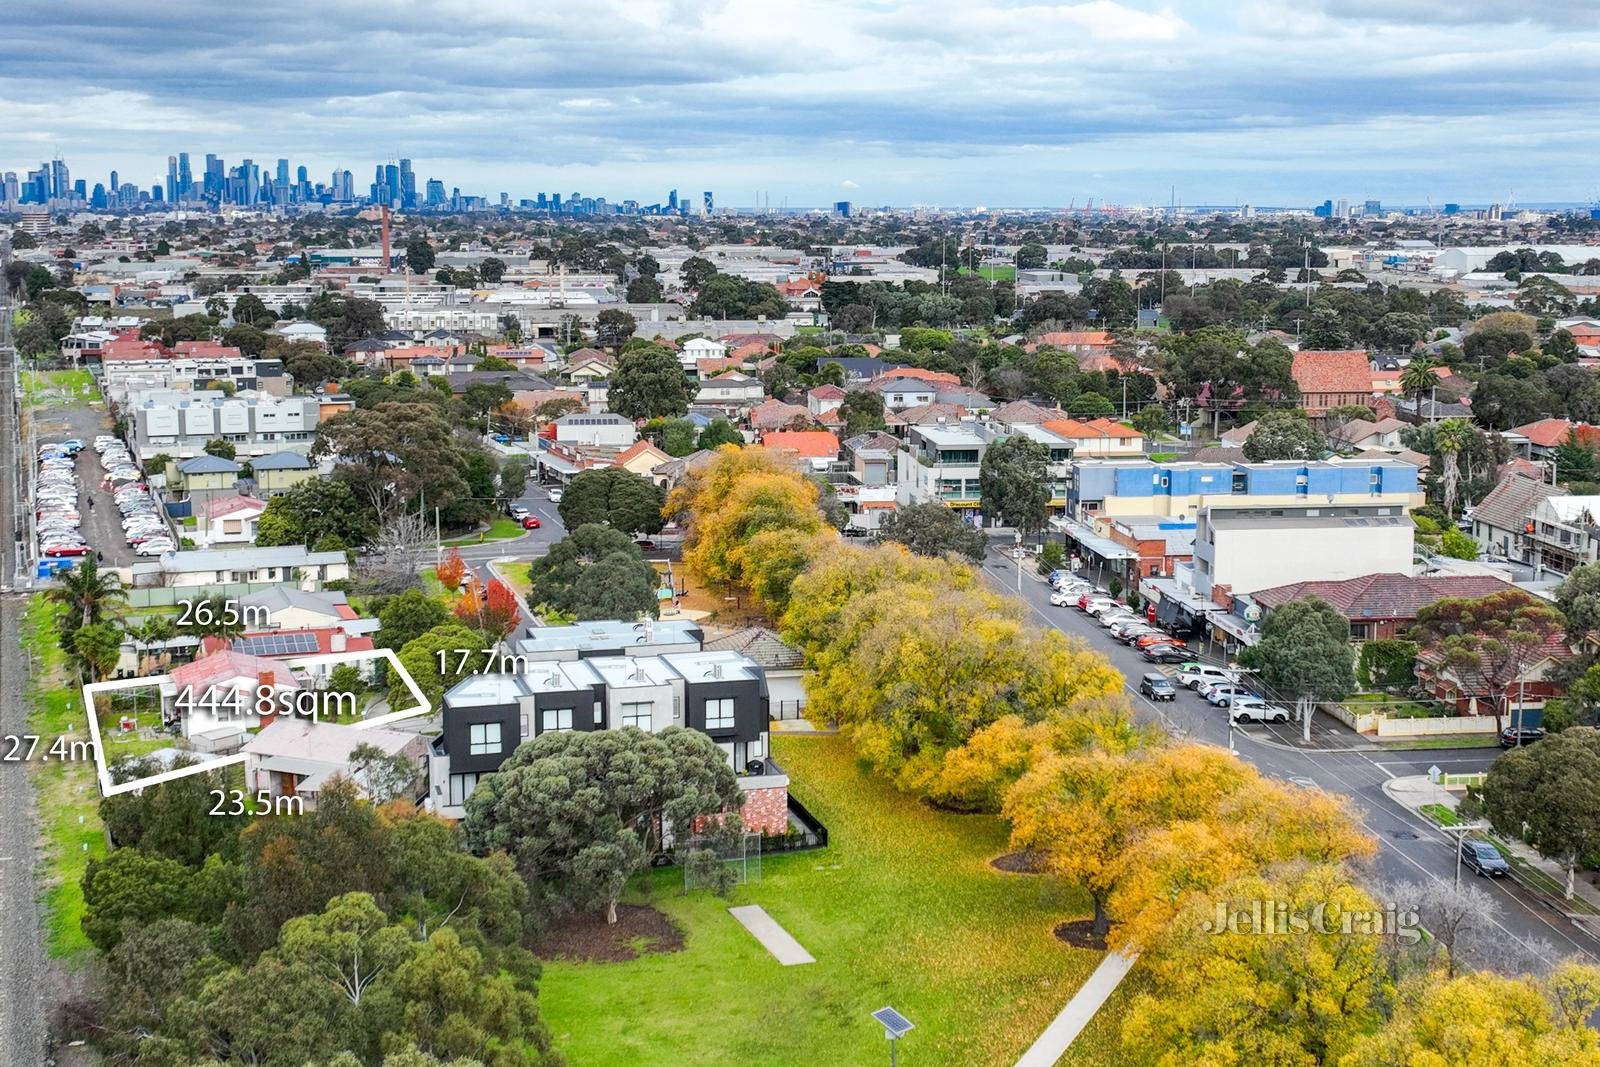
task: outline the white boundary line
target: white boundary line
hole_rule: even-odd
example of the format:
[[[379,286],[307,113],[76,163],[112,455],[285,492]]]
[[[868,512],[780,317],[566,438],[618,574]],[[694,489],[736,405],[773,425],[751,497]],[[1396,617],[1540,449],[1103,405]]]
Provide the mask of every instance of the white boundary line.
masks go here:
[[[107,797],[142,789],[151,785],[244,762],[248,757],[243,753],[206,760],[197,764],[118,784],[112,782],[100,732],[94,700],[95,694],[156,685],[166,676],[158,675],[85,684],[82,691],[93,748],[98,779],[103,795]],[[368,651],[334,653],[291,658],[282,661],[286,667],[307,667],[330,663],[356,663],[371,659],[386,659],[417,703],[413,708],[388,713],[353,725],[354,729],[371,729],[394,721],[432,713],[433,707],[392,649],[377,649]]]

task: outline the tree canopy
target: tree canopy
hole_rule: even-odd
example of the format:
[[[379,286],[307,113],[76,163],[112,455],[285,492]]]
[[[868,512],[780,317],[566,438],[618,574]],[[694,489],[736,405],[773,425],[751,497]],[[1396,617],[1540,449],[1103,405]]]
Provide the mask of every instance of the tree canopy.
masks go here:
[[[601,525],[632,534],[658,532],[663,525],[662,510],[666,497],[665,490],[650,479],[619,467],[581,470],[565,489],[558,509],[563,523],[569,530],[586,525]]]

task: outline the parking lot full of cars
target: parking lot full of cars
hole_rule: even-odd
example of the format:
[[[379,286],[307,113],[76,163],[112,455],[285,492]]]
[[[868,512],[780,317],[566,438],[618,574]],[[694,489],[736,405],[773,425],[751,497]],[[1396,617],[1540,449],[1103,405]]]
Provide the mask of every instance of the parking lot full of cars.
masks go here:
[[[103,436],[95,438],[94,447],[106,472],[101,486],[110,492],[120,513],[125,539],[135,553],[141,556],[159,556],[175,551],[177,547],[160,506],[151,494],[125,445],[113,437]]]
[[[35,484],[35,520],[40,554],[45,557],[58,558],[83,556],[90,551],[82,532],[82,516],[80,510],[81,487],[76,471],[75,456],[83,447],[83,442],[74,439],[56,443],[46,443],[39,447],[38,461],[39,469]]]

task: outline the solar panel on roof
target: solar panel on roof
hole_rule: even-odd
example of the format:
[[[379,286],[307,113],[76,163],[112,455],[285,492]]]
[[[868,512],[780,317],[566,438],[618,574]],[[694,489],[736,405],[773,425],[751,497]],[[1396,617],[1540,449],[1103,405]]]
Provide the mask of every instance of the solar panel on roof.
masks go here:
[[[233,646],[236,651],[246,654],[262,656],[308,654],[317,652],[319,647],[315,634],[302,633],[278,634],[274,633],[236,639]]]

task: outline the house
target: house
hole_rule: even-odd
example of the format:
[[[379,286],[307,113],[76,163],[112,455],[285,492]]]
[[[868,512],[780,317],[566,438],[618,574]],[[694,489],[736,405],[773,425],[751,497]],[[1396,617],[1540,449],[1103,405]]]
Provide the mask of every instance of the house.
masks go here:
[[[1485,554],[1531,565],[1534,561],[1533,516],[1536,506],[1548,497],[1567,495],[1567,490],[1527,474],[1515,473],[1501,479],[1496,485],[1470,512],[1473,536]]]
[[[1384,640],[1404,637],[1421,609],[1445,598],[1486,596],[1512,588],[1504,579],[1491,576],[1415,576],[1405,573],[1375,573],[1342,580],[1312,580],[1261,589],[1235,598],[1256,605],[1266,615],[1292,601],[1314,596],[1327,602],[1349,621],[1352,641]]]
[[[752,407],[748,414],[748,421],[751,429],[758,433],[788,428],[795,425],[808,426],[814,421],[808,408],[785,403],[774,399],[768,399]]]
[[[586,347],[568,355],[564,373],[569,380],[575,382],[586,382],[609,377],[615,371],[616,361],[610,354]]]
[[[775,718],[780,717],[783,710],[803,708],[806,700],[804,685],[805,670],[803,652],[786,643],[776,632],[762,626],[749,626],[722,635],[706,638],[704,647],[707,652],[729,651],[745,656],[760,666],[766,677],[769,700]]]
[[[373,800],[375,784],[366,780],[351,764],[353,752],[362,745],[376,748],[386,756],[402,756],[417,769],[413,783],[403,788],[399,798],[420,802],[426,795],[429,740],[420,733],[377,728],[360,729],[353,726],[280,717],[259,731],[244,745],[246,789],[250,794],[301,798],[306,811],[315,807],[318,794],[330,780],[341,776],[353,782],[361,795]]]
[[[283,694],[298,692],[302,685],[282,663],[225,649],[213,652],[171,669],[162,686],[162,713],[164,725],[179,727],[184,738],[216,731],[246,731],[273,717],[257,715],[263,697],[267,706],[276,707]]]
[[[907,380],[925,383],[934,386],[958,386],[962,384],[959,375],[906,366],[890,368],[881,377],[891,379]]]
[[[306,456],[296,452],[278,452],[251,461],[251,469],[257,493],[262,496],[268,498],[282,494],[315,476],[315,468]]]
[[[702,647],[705,632],[698,624],[685,620],[646,620],[640,621],[606,620],[586,621],[564,626],[529,626],[526,631],[526,636],[514,642],[517,653],[525,663],[561,662],[604,656],[651,656],[674,652],[696,651]]]
[[[636,427],[631,420],[615,414],[570,413],[555,420],[555,440],[562,444],[622,450],[632,445],[637,439]]]
[[[824,384],[807,391],[807,406],[813,415],[819,417],[839,409],[847,395],[843,389],[831,384]]]
[[[969,424],[959,423],[950,425],[932,425],[909,427],[906,434],[907,449],[896,451],[897,504],[905,505],[939,500],[953,508],[974,509],[980,507],[979,474],[982,457],[990,442],[977,428]]]
[[[350,578],[350,566],[345,552],[312,552],[302,544],[267,548],[182,550],[151,561],[136,562],[130,566],[131,583],[136,589],[160,586],[181,589],[216,586],[258,586],[287,585],[310,591],[319,590],[325,582]],[[245,589],[228,592],[253,592],[257,590]]]
[[[235,495],[242,466],[233,460],[205,454],[178,463],[171,488],[189,502],[197,515],[210,500]]]
[[[265,612],[269,621],[264,628],[287,630],[321,629],[336,627],[353,636],[374,633],[378,628],[378,619],[359,616],[349,603],[344,592],[336,590],[310,592],[291,586],[280,585],[245,594],[237,598],[241,613],[248,618],[259,618],[259,612]]]
[[[703,337],[697,337],[684,342],[677,353],[680,364],[687,371],[694,371],[699,359],[721,359],[727,355],[728,346],[718,341]]]
[[[1291,372],[1300,393],[1301,406],[1311,419],[1323,419],[1331,408],[1347,405],[1366,405],[1372,397],[1371,366],[1367,352],[1363,350],[1326,351],[1302,350],[1294,354]]]
[[[745,365],[745,360],[735,357],[726,357],[722,358],[702,358],[695,361],[694,372],[696,379],[702,381],[715,377],[725,371],[740,369]]]
[[[1065,418],[1067,413],[1058,408],[1047,408],[1027,400],[1014,400],[995,407],[989,412],[989,418],[998,425],[1008,429],[1018,425],[1043,425],[1048,422]]]
[[[265,502],[246,496],[229,495],[214,497],[205,501],[197,530],[197,540],[204,545],[227,544],[249,544],[255,541],[257,522],[266,506]]]
[[[864,387],[881,395],[886,410],[898,411],[936,402],[939,390],[935,384],[911,377],[892,377],[886,374],[871,381]]]
[[[839,438],[831,432],[819,430],[783,430],[767,432],[761,436],[761,444],[768,449],[794,452],[813,471],[825,471],[839,456]]]
[[[1547,418],[1513,428],[1510,433],[1524,438],[1528,443],[1528,455],[1537,460],[1547,459],[1554,455],[1557,448],[1568,440],[1569,436],[1575,436],[1579,442],[1591,447],[1600,447],[1600,428],[1581,421],[1576,422],[1561,418]]]
[[[442,732],[430,748],[430,808],[445,817],[461,818],[465,801],[483,775],[493,773],[522,742],[551,731],[635,728],[654,733],[673,725],[704,731],[724,750],[746,793],[745,822],[752,831],[782,832],[787,823],[787,778],[765,773],[770,699],[763,669],[750,658],[737,652],[696,650],[655,655],[594,657],[527,663],[519,673],[479,675],[464,679],[445,693],[442,703]]]
[[[1057,348],[1081,357],[1096,357],[1109,355],[1114,345],[1114,337],[1109,331],[1090,330],[1086,331],[1051,331],[1042,333],[1032,342],[1024,346],[1025,350],[1031,353],[1042,347]]]
[[[1400,451],[1403,447],[1400,437],[1402,431],[1409,425],[1394,417],[1375,421],[1363,419],[1354,419],[1332,429],[1327,435],[1330,443],[1342,449],[1361,451],[1372,449],[1387,451]]]
[[[655,468],[672,459],[671,455],[656,446],[646,439],[640,439],[616,457],[616,465],[644,477],[651,477]]]
[[[1419,684],[1438,700],[1450,702],[1458,715],[1491,715],[1502,709],[1511,716],[1513,726],[1518,710],[1537,712],[1541,720],[1546,701],[1561,694],[1562,690],[1556,679],[1558,667],[1575,657],[1565,635],[1557,634],[1549,636],[1541,647],[1529,655],[1526,667],[1500,689],[1488,692],[1472,692],[1463,683],[1441,649],[1424,649],[1417,657],[1416,672]]]
[[[1071,443],[1071,455],[1075,458],[1104,458],[1142,456],[1144,452],[1144,438],[1140,432],[1127,424],[1106,418],[1080,419],[1058,417],[1040,424],[1042,428]]]
[[[234,445],[238,457],[247,458],[285,451],[309,452],[320,416],[318,399],[308,396],[275,396],[259,391],[242,391],[231,397],[219,392],[188,393],[158,388],[129,395],[126,416],[131,423],[134,449],[141,458],[163,453],[181,461],[201,455],[209,442],[220,438]]]
[[[741,418],[745,412],[761,402],[765,395],[761,380],[737,370],[728,370],[701,382],[692,402],[696,409],[712,412],[734,420]]]
[[[875,531],[879,528],[883,516],[894,511],[897,503],[896,462],[899,446],[897,439],[885,433],[873,432],[852,437],[843,444],[849,464],[848,481],[834,486],[837,496],[850,512],[847,530],[861,533]]]
[[[291,342],[308,342],[327,348],[327,328],[312,322],[301,320],[284,320],[275,324],[269,332]]]
[[[1600,496],[1578,496],[1562,494],[1545,496],[1534,503],[1529,523],[1525,527],[1528,544],[1533,556],[1532,563],[1538,573],[1548,570],[1567,575],[1578,566],[1600,561]]]

